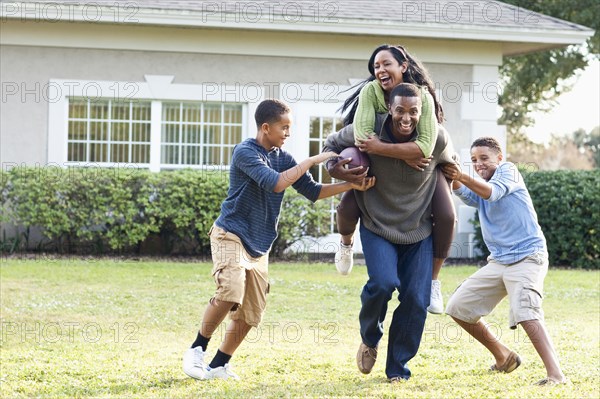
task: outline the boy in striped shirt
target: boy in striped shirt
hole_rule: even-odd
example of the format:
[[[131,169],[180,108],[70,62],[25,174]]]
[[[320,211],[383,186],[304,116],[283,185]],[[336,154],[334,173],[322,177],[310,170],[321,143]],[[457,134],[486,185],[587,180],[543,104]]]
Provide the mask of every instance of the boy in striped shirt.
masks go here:
[[[238,379],[229,366],[229,360],[251,328],[259,326],[266,304],[266,295],[269,289],[268,278],[268,254],[277,235],[276,230],[285,189],[290,186],[311,201],[333,196],[351,189],[366,190],[374,185],[375,179],[364,176],[361,183],[318,184],[308,172],[311,167],[338,155],[333,152],[326,152],[311,157],[299,163],[287,152],[281,148],[289,136],[292,123],[290,108],[279,100],[264,100],[256,109],[257,136],[246,140],[236,146],[233,151],[228,194],[221,207],[221,212],[210,231],[213,266],[212,272],[217,288],[206,309],[196,340],[184,354],[183,363],[184,373],[195,379],[231,378]],[[231,318],[223,342],[211,362],[207,365],[204,360],[208,343],[213,333],[224,319],[228,312]]]

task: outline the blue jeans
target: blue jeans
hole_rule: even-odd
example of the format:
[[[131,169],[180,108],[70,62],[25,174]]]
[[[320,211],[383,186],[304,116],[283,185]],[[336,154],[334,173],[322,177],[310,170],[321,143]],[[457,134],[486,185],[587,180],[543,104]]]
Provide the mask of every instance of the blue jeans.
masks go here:
[[[361,224],[360,228],[361,240],[369,278],[362,291],[361,296],[362,307],[359,316],[360,330],[363,343],[370,347],[376,347],[383,335],[383,323],[389,302],[395,289],[399,292],[398,299],[400,303],[394,312],[389,332],[386,374],[388,378],[397,377],[408,379],[411,374],[405,364],[416,355],[422,337],[430,299],[433,257],[432,236],[416,243],[407,245],[395,244],[368,230]]]

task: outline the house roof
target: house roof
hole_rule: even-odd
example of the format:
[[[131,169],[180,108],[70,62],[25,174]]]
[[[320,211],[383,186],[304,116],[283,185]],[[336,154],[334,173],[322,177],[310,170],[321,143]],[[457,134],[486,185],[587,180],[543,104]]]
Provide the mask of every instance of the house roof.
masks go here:
[[[210,1],[148,0],[140,2],[116,2],[112,0],[98,0],[87,2],[80,2],[52,0],[2,2],[1,17],[26,19],[43,18],[50,21],[73,21],[176,26],[274,31],[310,32],[445,39],[493,41],[516,44],[507,46],[504,54],[508,54],[582,43],[594,33],[592,29],[498,1],[459,2],[448,0],[425,1],[411,0],[342,0],[334,1],[292,0],[259,1],[229,0]]]

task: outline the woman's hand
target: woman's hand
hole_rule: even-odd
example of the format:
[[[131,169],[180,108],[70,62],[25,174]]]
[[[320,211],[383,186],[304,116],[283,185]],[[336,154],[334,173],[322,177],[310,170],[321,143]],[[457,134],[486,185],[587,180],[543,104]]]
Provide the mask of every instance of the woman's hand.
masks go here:
[[[362,152],[369,154],[380,154],[381,147],[385,145],[378,137],[379,136],[373,135],[365,139],[358,139],[355,144],[358,149]]]
[[[427,158],[419,157],[418,158],[410,159],[406,159],[405,162],[411,167],[415,169],[420,171],[424,171],[429,165],[432,159],[432,157]]]

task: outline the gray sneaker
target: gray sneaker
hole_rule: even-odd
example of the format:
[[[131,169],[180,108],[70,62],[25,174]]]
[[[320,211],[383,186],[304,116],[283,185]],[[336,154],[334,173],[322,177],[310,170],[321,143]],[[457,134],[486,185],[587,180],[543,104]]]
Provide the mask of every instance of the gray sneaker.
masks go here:
[[[207,368],[204,359],[205,353],[200,346],[195,348],[190,348],[184,353],[183,360],[183,369],[184,373],[190,377],[197,379],[203,380],[207,378]]]
[[[229,364],[225,364],[224,366],[217,367],[213,369],[209,367],[206,372],[206,379],[222,379],[226,380],[230,378],[234,380],[240,380],[239,376],[234,373],[231,368]]]
[[[377,346],[374,348],[369,347],[361,342],[356,358],[359,371],[364,374],[369,374],[372,370],[376,361],[377,357]]]

